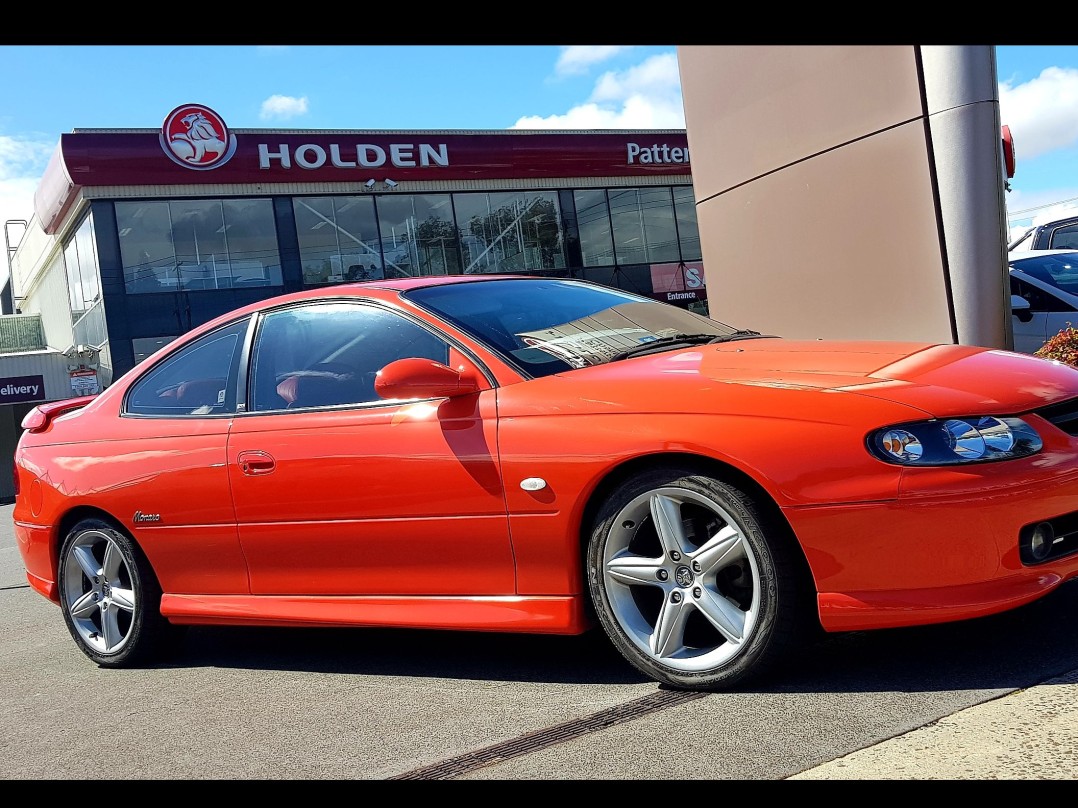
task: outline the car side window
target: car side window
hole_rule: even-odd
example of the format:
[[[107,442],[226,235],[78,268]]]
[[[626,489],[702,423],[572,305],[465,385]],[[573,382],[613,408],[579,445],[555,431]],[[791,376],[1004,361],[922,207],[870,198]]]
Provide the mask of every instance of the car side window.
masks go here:
[[[373,389],[376,372],[395,359],[412,357],[427,358],[446,364],[449,356],[449,345],[443,338],[403,315],[377,306],[348,302],[329,302],[294,306],[264,315],[257,332],[252,353],[250,411],[274,411],[383,402]]]
[[[1022,297],[1028,301],[1032,312],[1059,312],[1074,311],[1074,308],[1058,298],[1031,284],[1011,276],[1011,293]]]
[[[244,319],[203,336],[152,367],[128,391],[124,414],[170,416],[193,416],[231,414],[236,411],[236,382],[239,358],[250,318]]]
[[[1078,249],[1078,224],[1071,224],[1054,229],[1051,234],[1048,247],[1054,249]]]

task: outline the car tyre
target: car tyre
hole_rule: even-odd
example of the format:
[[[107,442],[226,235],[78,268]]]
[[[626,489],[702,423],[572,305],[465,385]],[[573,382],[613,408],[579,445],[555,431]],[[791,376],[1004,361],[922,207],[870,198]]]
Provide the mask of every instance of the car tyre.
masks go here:
[[[176,639],[179,629],[168,622],[160,613],[161,587],[153,570],[138,544],[115,525],[101,519],[83,519],[68,532],[61,548],[58,575],[60,605],[66,625],[79,648],[99,666],[110,668],[133,667],[154,660]]]
[[[654,680],[679,689],[720,690],[762,677],[808,638],[816,636],[819,626],[809,594],[806,566],[787,526],[740,488],[689,468],[661,468],[637,475],[611,493],[599,509],[585,555],[591,601],[601,627],[621,654],[638,670]]]

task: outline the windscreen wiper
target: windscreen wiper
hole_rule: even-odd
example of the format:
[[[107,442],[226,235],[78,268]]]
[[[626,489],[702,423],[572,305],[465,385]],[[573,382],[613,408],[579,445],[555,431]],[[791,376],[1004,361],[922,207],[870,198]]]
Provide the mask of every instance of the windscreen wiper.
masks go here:
[[[707,342],[710,344],[722,343],[747,339],[764,338],[777,338],[776,335],[765,335],[757,331],[749,330],[738,330],[730,334],[717,336]]]
[[[744,339],[760,338],[764,336],[758,332],[746,330],[740,330],[727,335],[681,333],[655,339],[621,351],[610,357],[609,361],[617,361],[623,359],[667,350],[675,347],[718,343]]]

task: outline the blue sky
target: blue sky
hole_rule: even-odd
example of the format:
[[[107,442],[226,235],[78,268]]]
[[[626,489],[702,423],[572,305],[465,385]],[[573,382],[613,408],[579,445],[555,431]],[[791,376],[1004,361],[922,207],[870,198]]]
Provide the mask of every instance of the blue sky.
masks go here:
[[[684,120],[675,46],[439,45],[315,45],[293,46],[215,45],[0,45],[0,220],[31,218],[33,193],[61,133],[90,128],[158,128],[173,107],[196,102],[217,110],[231,128],[390,129],[528,129],[683,128]],[[1009,220],[1018,225],[1055,214],[1059,203],[1078,200],[1078,46],[997,46],[1001,121],[1012,129],[1018,165],[1007,198]]]

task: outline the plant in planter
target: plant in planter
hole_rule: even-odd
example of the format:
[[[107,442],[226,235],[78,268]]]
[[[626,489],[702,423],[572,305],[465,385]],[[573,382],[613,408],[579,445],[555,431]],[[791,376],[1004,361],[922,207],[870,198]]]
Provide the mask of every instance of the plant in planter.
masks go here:
[[[1058,361],[1078,368],[1078,330],[1069,323],[1055,335],[1047,340],[1041,348],[1033,354],[1039,357]]]

